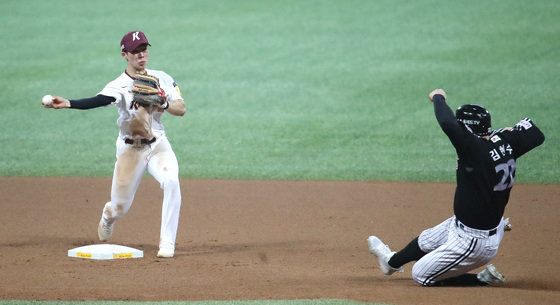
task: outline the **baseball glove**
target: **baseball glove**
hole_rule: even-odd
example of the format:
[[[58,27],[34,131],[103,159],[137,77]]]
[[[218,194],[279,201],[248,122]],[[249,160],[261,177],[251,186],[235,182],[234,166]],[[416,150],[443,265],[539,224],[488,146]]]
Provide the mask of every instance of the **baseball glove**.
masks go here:
[[[133,100],[137,105],[145,107],[149,107],[153,105],[163,105],[166,101],[165,92],[161,88],[159,84],[159,80],[155,77],[147,74],[136,74],[132,90],[133,94]]]

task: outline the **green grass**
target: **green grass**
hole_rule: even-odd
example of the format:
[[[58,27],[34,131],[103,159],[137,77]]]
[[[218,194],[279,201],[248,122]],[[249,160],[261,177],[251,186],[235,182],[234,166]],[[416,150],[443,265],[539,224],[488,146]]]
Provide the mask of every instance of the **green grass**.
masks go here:
[[[3,0],[0,4],[3,25],[0,36],[4,44],[0,78],[1,146],[0,176],[111,176],[114,162],[117,112],[115,107],[83,111],[74,110],[58,111],[41,109],[40,98],[47,93],[73,98],[92,97],[125,69],[119,51],[120,37],[131,29],[144,30],[152,45],[149,67],[166,71],[181,85],[189,114],[181,118],[166,116],[163,121],[179,160],[181,177],[192,178],[435,181],[454,181],[455,158],[453,148],[436,123],[427,95],[434,88],[446,88],[449,103],[453,108],[465,103],[479,102],[491,110],[495,127],[510,126],[526,116],[531,117],[547,136],[546,143],[519,160],[517,181],[524,183],[560,183],[559,103],[560,65],[560,5],[555,1],[471,1],[467,2],[427,1],[162,1],[157,4],[159,17],[143,18],[155,15],[149,1],[23,1]]]

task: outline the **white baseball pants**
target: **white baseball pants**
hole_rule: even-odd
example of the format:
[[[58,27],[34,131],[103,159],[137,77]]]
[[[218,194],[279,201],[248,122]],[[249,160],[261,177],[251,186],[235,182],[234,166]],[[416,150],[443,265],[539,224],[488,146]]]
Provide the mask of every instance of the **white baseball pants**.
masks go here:
[[[421,250],[428,253],[415,263],[412,270],[412,276],[415,281],[426,286],[432,286],[436,282],[444,279],[456,277],[486,264],[492,260],[496,255],[504,233],[504,220],[501,221],[497,228],[490,230],[479,230],[470,228],[462,225],[454,216],[434,227],[423,231],[418,238],[418,243]]]
[[[123,217],[130,209],[136,192],[143,176],[146,171],[158,181],[163,191],[162,215],[160,233],[160,248],[174,249],[180,212],[181,196],[177,159],[166,136],[160,136],[155,143],[136,148],[132,145],[127,144],[119,137],[116,144],[117,148],[116,157],[117,155],[112,183],[110,207],[112,211],[108,213],[104,212],[104,217],[109,224],[117,219]]]

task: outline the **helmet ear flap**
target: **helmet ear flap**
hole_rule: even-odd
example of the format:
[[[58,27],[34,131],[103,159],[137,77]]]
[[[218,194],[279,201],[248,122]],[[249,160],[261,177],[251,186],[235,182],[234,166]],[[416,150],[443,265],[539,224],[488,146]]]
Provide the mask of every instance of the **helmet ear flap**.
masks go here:
[[[466,104],[459,107],[456,111],[456,119],[460,122],[467,126],[472,132],[480,136],[485,136],[491,134],[491,116],[489,112],[482,106],[477,104]]]

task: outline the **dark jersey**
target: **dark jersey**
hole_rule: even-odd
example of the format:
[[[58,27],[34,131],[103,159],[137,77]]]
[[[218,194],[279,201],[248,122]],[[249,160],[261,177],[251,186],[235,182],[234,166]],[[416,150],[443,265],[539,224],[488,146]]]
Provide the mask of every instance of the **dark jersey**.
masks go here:
[[[467,226],[478,229],[488,230],[496,227],[500,222],[509,199],[511,189],[514,184],[517,158],[544,142],[544,135],[530,119],[523,119],[512,128],[495,130],[487,139],[476,135],[470,131],[468,127],[457,121],[453,112],[446,103],[443,95],[435,95],[433,99],[435,115],[443,131],[449,138],[456,150],[458,158],[456,177],[457,183],[454,200],[454,212],[456,217]]]

